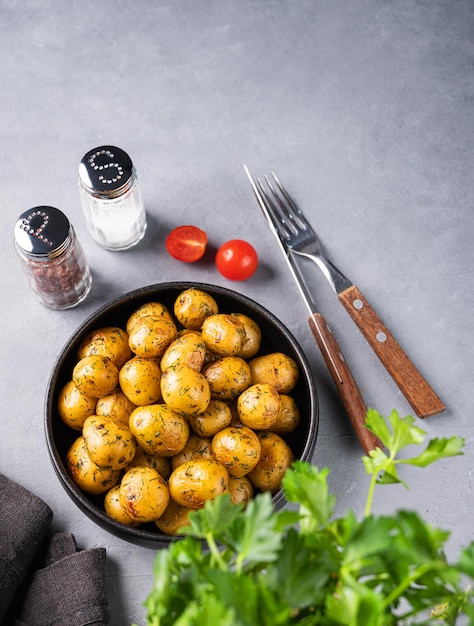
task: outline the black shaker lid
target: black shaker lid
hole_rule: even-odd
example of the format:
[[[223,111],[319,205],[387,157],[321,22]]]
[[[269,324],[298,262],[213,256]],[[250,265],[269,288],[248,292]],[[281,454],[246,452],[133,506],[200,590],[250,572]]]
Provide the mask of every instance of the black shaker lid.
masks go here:
[[[27,256],[41,260],[45,260],[57,256],[68,243],[70,235],[70,223],[67,217],[58,209],[48,206],[38,206],[22,213],[17,220],[14,229],[15,243]]]
[[[79,165],[79,177],[81,184],[85,187],[88,192],[97,197],[110,198],[116,197],[127,190],[130,187],[133,173],[133,164],[128,154],[124,151],[114,146],[102,146],[91,150],[84,156]]]

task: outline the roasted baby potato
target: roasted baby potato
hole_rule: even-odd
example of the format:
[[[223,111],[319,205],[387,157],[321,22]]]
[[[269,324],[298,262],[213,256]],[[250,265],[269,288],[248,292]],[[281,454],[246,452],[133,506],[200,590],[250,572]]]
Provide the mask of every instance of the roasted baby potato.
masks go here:
[[[123,508],[120,502],[120,485],[116,485],[105,494],[104,501],[104,509],[106,514],[113,519],[118,522],[130,527],[135,527],[140,525],[140,522],[132,518],[128,514]]]
[[[235,504],[240,504],[244,506],[244,508],[253,497],[254,491],[252,484],[248,478],[244,476],[237,478],[238,477],[229,476],[229,492],[231,500]]]
[[[89,396],[98,398],[109,394],[114,390],[118,383],[118,367],[109,358],[99,355],[91,355],[83,358],[76,364],[73,370],[72,379],[74,383],[81,393]]]
[[[242,348],[238,354],[241,358],[249,359],[255,356],[260,349],[261,345],[261,339],[262,337],[260,328],[257,323],[247,316],[241,313],[232,313],[231,315],[239,320],[243,324],[245,331],[245,340]]]
[[[95,414],[105,417],[123,424],[128,427],[130,413],[137,407],[123,392],[120,388],[116,388],[112,393],[97,400]]]
[[[200,413],[206,410],[211,398],[211,394],[208,382],[200,372],[192,369],[186,365],[179,365],[174,367],[170,367],[163,371],[160,384],[163,401],[172,409],[178,413],[188,416]]]
[[[171,496],[174,501],[180,505],[195,509],[203,506],[207,500],[213,499],[218,495],[228,492],[228,484],[229,476],[227,471],[222,464],[213,459],[198,459],[186,462],[175,469],[172,473],[169,479],[169,487]]]
[[[128,340],[130,348],[135,355],[147,358],[156,358],[161,357],[170,343],[177,338],[178,334],[177,328],[174,322],[169,320],[165,316],[157,317],[148,316],[141,319],[131,329]]]
[[[279,393],[271,385],[263,383],[258,383],[251,386],[240,394],[237,400],[237,407],[239,416],[242,423],[250,428],[257,430],[267,430],[271,428],[277,419],[281,409],[281,402]]]
[[[134,326],[145,317],[153,317],[158,318],[162,317],[172,322],[174,322],[172,315],[164,305],[158,302],[148,302],[136,309],[128,319],[126,325],[126,331],[129,335]]]
[[[201,333],[194,331],[188,331],[180,334],[167,348],[161,359],[160,364],[161,369],[164,370],[172,366],[185,365],[197,371],[201,371],[203,365],[206,357],[206,347],[203,341]]]
[[[222,464],[227,470],[230,476],[237,477],[241,477],[249,473],[257,464],[260,458],[261,452],[261,446],[259,438],[254,431],[244,426],[242,427],[228,427],[215,434],[212,440],[212,451],[214,458]]]
[[[252,382],[249,364],[245,360],[240,357],[234,356],[225,356],[205,366],[202,372],[210,387],[211,395],[212,399],[228,400],[232,400],[239,396],[242,392],[250,386]]]
[[[82,431],[85,445],[88,453],[90,457],[99,467],[108,469],[117,470],[123,469],[131,462],[134,457],[136,448],[136,443],[132,434],[128,428],[107,418],[100,416],[94,415],[87,418],[84,423]]]
[[[201,329],[203,340],[208,350],[221,356],[238,355],[242,350],[247,339],[245,325],[234,316],[220,313],[206,318]]]
[[[161,398],[161,390],[160,386],[161,374],[160,368],[156,360],[136,356],[126,362],[119,372],[119,381],[121,390],[130,401],[137,406],[149,405],[158,402]]]
[[[294,431],[299,425],[301,418],[299,409],[294,398],[286,394],[280,394],[281,408],[277,418],[271,428],[272,432],[279,434],[288,434]]]
[[[139,445],[137,445],[135,455],[128,468],[139,466],[148,466],[153,468],[166,480],[168,479],[171,473],[171,465],[170,458],[157,454],[149,454]]]
[[[139,446],[149,454],[170,457],[180,452],[185,446],[189,436],[189,426],[184,417],[174,411],[167,404],[154,404],[135,408],[131,415],[129,422],[130,431],[136,439]]]
[[[97,399],[81,393],[72,380],[64,385],[59,394],[58,401],[58,411],[62,420],[66,425],[75,430],[81,431],[84,422],[86,418],[95,413],[96,409]]]
[[[104,494],[120,481],[121,471],[119,470],[106,469],[98,467],[91,459],[88,453],[85,444],[84,439],[81,435],[75,441],[68,450],[66,457],[66,467],[70,476],[74,482],[79,488],[87,493],[97,495]]]
[[[252,471],[247,475],[253,486],[262,491],[268,491],[274,493],[280,489],[283,476],[286,471],[294,461],[294,456],[289,446],[280,436],[275,433],[263,431],[257,434],[261,444],[261,453],[260,460]]]
[[[125,473],[120,483],[119,496],[120,504],[128,515],[133,519],[141,523],[153,522],[162,515],[169,503],[170,495],[168,486],[166,482],[154,468],[142,466],[132,468]]]
[[[101,355],[109,358],[120,368],[132,356],[128,341],[128,335],[126,331],[119,327],[110,326],[99,329],[92,332],[82,341],[78,351],[78,360],[90,355]]]
[[[185,329],[200,330],[206,318],[210,316],[218,313],[218,306],[214,298],[210,294],[198,289],[190,288],[183,291],[176,300],[174,306],[174,313],[177,319]]]
[[[154,522],[158,529],[164,533],[173,536],[177,535],[179,531],[182,527],[190,525],[189,518],[189,513],[195,509],[180,505],[170,498],[169,504],[163,514]]]
[[[271,385],[280,393],[288,394],[295,386],[298,380],[299,372],[296,362],[290,357],[280,352],[275,352],[269,354],[256,357],[249,362],[253,384],[258,383],[265,383]]]
[[[191,433],[185,446],[182,451],[175,455],[171,459],[171,466],[173,470],[180,465],[190,460],[204,458],[204,459],[213,458],[213,455],[211,445],[211,438],[198,436],[195,433]]]
[[[230,425],[232,418],[232,413],[228,404],[222,401],[211,399],[207,408],[204,412],[195,415],[189,416],[189,424],[194,432],[202,437],[211,437],[224,428]]]

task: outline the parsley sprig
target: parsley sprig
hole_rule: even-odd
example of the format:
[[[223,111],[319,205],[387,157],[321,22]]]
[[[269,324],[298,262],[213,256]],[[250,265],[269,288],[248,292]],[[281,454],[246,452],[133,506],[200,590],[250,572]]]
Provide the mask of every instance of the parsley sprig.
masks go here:
[[[444,549],[449,533],[427,524],[414,511],[400,510],[389,516],[372,516],[371,509],[377,484],[405,484],[398,474],[402,464],[425,467],[440,459],[462,454],[464,439],[457,437],[431,439],[422,453],[409,457],[407,447],[423,443],[425,435],[410,415],[402,419],[394,410],[387,420],[376,411],[368,410],[367,427],[379,437],[385,448],[373,451],[362,460],[370,480],[364,516],[360,521],[351,509],[343,517],[334,518],[335,498],[328,490],[328,471],[298,460],[285,474],[283,487],[287,500],[297,506],[296,510],[274,511],[270,494],[259,494],[244,509],[232,504],[228,495],[220,496],[190,515],[191,526],[181,529],[185,536],[157,554],[154,569],[154,586],[146,602],[149,626],[194,626],[208,624],[223,626],[288,626],[292,624],[327,626],[405,626],[439,624],[456,625],[461,614],[474,625],[474,605],[469,585],[474,579],[474,542],[462,550],[457,562],[448,562]]]

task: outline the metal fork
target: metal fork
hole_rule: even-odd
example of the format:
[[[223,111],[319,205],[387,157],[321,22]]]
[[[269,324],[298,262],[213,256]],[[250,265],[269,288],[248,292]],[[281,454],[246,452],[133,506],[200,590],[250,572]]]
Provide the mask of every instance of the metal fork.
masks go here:
[[[416,367],[410,360],[358,288],[324,256],[321,243],[315,231],[274,173],[264,177],[266,188],[260,179],[253,180],[247,168],[245,168],[258,199],[260,198],[265,207],[264,211],[285,251],[290,258],[294,255],[307,258],[316,263],[328,280],[340,301],[396,383],[419,417],[428,417],[444,410],[444,405]],[[301,290],[307,298],[310,294],[305,286]],[[301,273],[296,277],[301,281]]]

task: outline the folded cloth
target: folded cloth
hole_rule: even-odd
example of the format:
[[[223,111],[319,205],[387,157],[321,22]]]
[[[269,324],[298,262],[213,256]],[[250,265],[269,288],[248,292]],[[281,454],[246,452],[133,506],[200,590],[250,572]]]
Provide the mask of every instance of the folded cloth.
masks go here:
[[[58,533],[51,536],[46,546],[46,552],[32,578],[20,602],[20,609],[16,616],[15,626],[105,626],[109,620],[109,616],[105,582],[105,570],[106,552],[104,548],[96,548],[78,551],[73,534]]]
[[[51,509],[39,498],[20,485],[0,473],[0,624],[3,619],[14,597],[32,562],[45,535],[53,516]]]
[[[104,547],[79,551],[73,535],[66,533],[57,533],[45,538],[52,516],[50,508],[39,498],[0,473],[0,626],[105,626],[110,622],[105,581],[105,565],[106,553]]]

